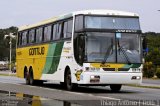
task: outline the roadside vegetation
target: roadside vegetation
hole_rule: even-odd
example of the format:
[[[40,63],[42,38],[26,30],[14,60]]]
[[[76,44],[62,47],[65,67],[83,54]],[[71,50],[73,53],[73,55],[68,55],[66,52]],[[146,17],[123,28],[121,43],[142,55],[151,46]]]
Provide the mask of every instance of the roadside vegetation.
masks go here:
[[[10,33],[16,33],[18,29],[17,27],[9,27],[11,28],[1,29],[0,30],[0,61],[4,62],[8,62],[9,58],[9,52],[10,54],[9,50],[10,52],[9,45],[9,39],[8,38],[4,39],[4,35],[8,35]],[[13,39],[12,42],[12,68],[14,66],[16,53],[15,51],[16,45],[16,39]],[[0,69],[3,68],[7,69],[9,65],[10,64],[6,65],[7,64],[4,65],[0,64]]]
[[[147,41],[148,52],[146,53],[145,54],[144,59],[145,57],[145,61],[143,71],[143,76],[149,78],[160,78],[160,33],[148,32],[150,33],[144,33],[143,35],[146,37]]]

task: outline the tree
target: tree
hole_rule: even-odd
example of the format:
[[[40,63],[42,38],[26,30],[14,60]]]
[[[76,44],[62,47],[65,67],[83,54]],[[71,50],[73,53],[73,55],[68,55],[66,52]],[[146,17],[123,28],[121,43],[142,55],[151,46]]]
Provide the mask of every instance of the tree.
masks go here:
[[[160,34],[159,33],[149,32],[150,33],[146,33],[144,34],[147,39],[147,46],[149,49],[149,51],[145,57],[145,61],[147,62],[151,62],[152,64],[150,69],[146,70],[146,68],[144,68],[144,71],[151,73],[153,73],[154,76],[155,73],[157,68],[160,64]]]
[[[18,29],[17,27],[13,27],[12,25],[12,27],[4,29],[0,29],[0,52],[1,50],[0,55],[0,60],[7,60],[5,59],[9,57],[9,39],[4,40],[6,39],[4,39],[4,35],[6,35],[10,33],[15,33],[19,30]],[[12,59],[15,60],[15,56],[16,52],[15,54],[16,41],[17,40],[13,39],[12,44],[12,49],[13,47],[12,52],[13,50],[12,55]]]

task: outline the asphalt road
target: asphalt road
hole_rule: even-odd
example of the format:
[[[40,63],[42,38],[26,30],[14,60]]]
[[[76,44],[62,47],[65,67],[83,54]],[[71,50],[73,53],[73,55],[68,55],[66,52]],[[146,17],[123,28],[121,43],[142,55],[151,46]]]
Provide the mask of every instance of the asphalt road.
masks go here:
[[[109,87],[80,87],[76,90],[71,92],[69,91],[64,90],[60,85],[54,84],[46,84],[39,86],[33,86],[25,85],[25,81],[23,79],[15,78],[17,77],[12,77],[0,76],[0,90],[2,90],[16,92],[33,95],[39,96],[45,98],[49,98],[53,100],[67,101],[73,103],[81,105],[90,106],[116,106],[118,102],[119,104],[117,105],[122,106],[127,106],[132,104],[134,106],[159,106],[160,104],[160,89],[141,88],[135,87],[123,86],[121,91],[117,93],[111,92]],[[116,101],[121,101],[119,102]]]
[[[151,84],[155,84],[160,85],[160,79],[153,80],[147,79],[143,79],[143,81],[141,82],[148,84],[146,83]]]

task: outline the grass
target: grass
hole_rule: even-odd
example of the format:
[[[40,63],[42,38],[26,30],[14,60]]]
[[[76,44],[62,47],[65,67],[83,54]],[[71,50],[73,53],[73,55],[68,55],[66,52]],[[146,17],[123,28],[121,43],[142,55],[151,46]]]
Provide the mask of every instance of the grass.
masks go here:
[[[0,76],[16,76],[16,74],[9,74],[11,75],[7,74],[4,74],[0,73]]]
[[[127,86],[137,87],[144,88],[149,88],[156,89],[160,89],[160,86],[150,86],[152,85],[147,86],[143,85],[145,86],[141,85],[137,85],[127,84]]]
[[[149,78],[143,77],[143,79],[147,79],[154,80],[160,80],[159,78],[155,77]]]

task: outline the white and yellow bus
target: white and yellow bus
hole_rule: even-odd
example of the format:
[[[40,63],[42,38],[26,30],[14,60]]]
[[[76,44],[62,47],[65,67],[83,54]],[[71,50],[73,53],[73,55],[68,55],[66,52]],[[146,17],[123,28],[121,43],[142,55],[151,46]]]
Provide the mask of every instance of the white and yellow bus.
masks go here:
[[[118,11],[108,10],[87,10],[83,11],[79,11],[64,15],[56,17],[31,25],[27,25],[19,28],[18,35],[16,54],[17,68],[17,76],[26,79],[26,84],[34,84],[38,82],[48,81],[52,81],[60,83],[65,86],[68,90],[71,90],[79,85],[90,86],[103,86],[110,85],[111,90],[116,91],[120,91],[122,84],[140,84],[142,80],[142,57],[141,32],[139,20],[139,16],[134,13]]]

